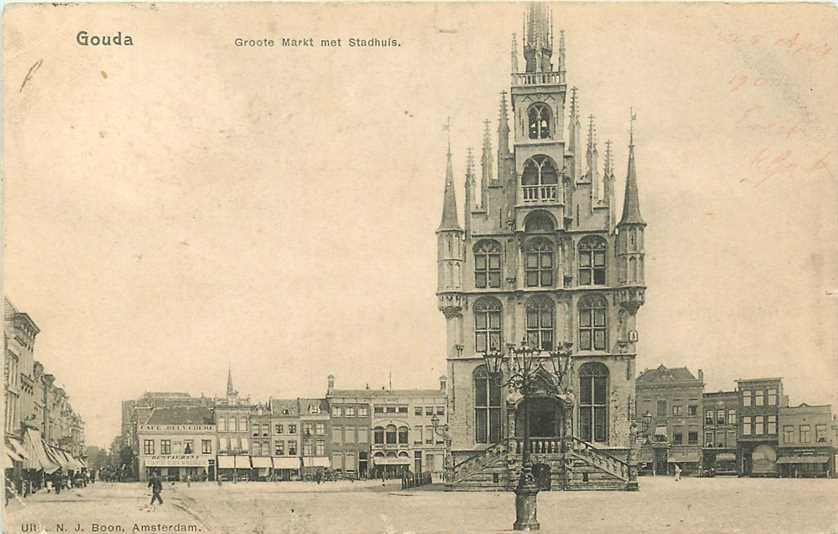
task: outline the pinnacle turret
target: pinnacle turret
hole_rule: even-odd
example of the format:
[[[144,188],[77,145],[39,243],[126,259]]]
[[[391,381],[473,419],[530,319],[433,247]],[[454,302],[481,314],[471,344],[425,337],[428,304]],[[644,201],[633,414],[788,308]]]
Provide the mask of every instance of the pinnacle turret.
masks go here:
[[[449,229],[462,230],[459,224],[458,219],[456,197],[454,184],[452,154],[450,142],[449,138],[447,156],[447,160],[445,180],[445,184],[441,222],[438,230],[444,230]]]
[[[633,133],[633,123],[636,119],[636,115],[632,110],[630,121],[630,138],[628,163],[623,211],[621,216],[620,225],[629,224],[646,224],[641,215],[639,207],[639,195],[636,172],[636,168]]]

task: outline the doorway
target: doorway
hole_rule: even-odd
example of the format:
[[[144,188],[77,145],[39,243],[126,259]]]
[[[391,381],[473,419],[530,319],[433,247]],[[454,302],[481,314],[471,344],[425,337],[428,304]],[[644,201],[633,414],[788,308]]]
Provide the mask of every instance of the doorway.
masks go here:
[[[525,408],[528,412],[529,422],[529,435],[533,438],[544,438],[548,437],[552,438],[561,436],[562,420],[562,408],[560,402],[556,399],[544,397],[536,397],[523,401],[516,410],[516,437],[523,437],[524,419],[524,414]]]

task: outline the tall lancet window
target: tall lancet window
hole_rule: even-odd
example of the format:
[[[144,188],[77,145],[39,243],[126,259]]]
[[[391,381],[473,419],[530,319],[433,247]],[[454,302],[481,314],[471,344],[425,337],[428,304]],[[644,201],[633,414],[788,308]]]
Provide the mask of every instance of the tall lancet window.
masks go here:
[[[580,300],[579,307],[579,346],[581,350],[606,350],[607,344],[607,321],[606,317],[607,305],[605,298],[600,295],[587,295]]]
[[[474,372],[473,376],[474,380],[475,432],[475,443],[495,443],[500,440],[501,432],[501,393],[498,381],[490,377],[485,367],[480,365]]]
[[[528,111],[528,131],[530,139],[548,139],[551,135],[552,114],[549,107],[545,104],[541,103],[531,105]]]
[[[606,366],[598,362],[584,364],[579,370],[580,387],[579,410],[580,436],[584,441],[593,442],[606,442],[608,438],[607,405],[608,371]]]
[[[475,353],[480,354],[489,349],[494,348],[499,350],[503,348],[501,344],[502,336],[502,327],[501,316],[502,310],[500,302],[496,299],[492,298],[482,298],[474,305],[475,335]]]
[[[526,319],[527,339],[530,346],[546,351],[552,350],[554,345],[555,313],[553,302],[547,297],[540,296],[531,298],[526,305]]]
[[[554,249],[551,242],[542,238],[538,238],[529,242],[526,248],[526,262],[525,266],[526,284],[527,287],[553,287],[554,257]]]
[[[475,247],[475,286],[478,288],[499,288],[501,285],[501,249],[499,244],[494,241],[482,241]]]
[[[580,241],[579,248],[579,256],[578,260],[579,272],[578,281],[579,285],[604,285],[606,282],[606,256],[607,246],[606,242],[603,238],[596,236],[587,236]]]

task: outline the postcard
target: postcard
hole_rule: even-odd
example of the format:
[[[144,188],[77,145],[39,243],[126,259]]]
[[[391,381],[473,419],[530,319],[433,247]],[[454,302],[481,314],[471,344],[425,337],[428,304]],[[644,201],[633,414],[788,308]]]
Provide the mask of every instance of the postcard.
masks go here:
[[[427,534],[523,531],[603,533],[838,532],[838,179],[838,21],[832,4],[592,3],[162,3],[8,5],[3,16],[3,238],[4,349],[3,531],[11,533],[266,533]]]

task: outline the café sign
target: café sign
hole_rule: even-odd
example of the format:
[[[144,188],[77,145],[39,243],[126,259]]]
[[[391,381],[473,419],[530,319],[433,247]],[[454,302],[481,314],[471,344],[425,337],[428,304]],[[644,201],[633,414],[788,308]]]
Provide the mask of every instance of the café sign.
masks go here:
[[[192,467],[206,467],[208,457],[200,455],[153,455],[144,457],[144,464],[148,467],[171,467],[175,466]]]

